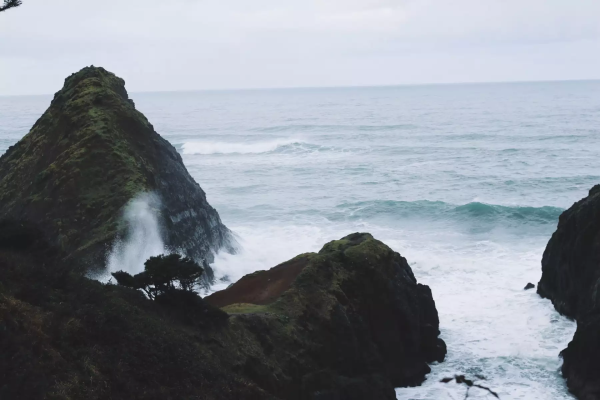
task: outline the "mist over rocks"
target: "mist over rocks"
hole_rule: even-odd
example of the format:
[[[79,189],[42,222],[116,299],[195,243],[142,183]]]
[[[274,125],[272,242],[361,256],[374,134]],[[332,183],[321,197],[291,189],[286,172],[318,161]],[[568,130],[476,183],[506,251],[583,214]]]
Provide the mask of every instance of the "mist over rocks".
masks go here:
[[[166,249],[174,249],[201,262],[212,262],[217,250],[234,251],[229,230],[223,225],[217,212],[208,203],[204,192],[189,174],[175,148],[158,134],[129,98],[123,80],[102,68],[91,67],[83,69],[67,78],[63,87],[54,97],[49,108],[35,124],[29,133],[0,158],[0,218],[11,218],[31,221],[38,224],[68,256],[81,261],[87,268],[100,269],[106,264],[106,256],[116,238],[127,236],[127,225],[123,219],[123,208],[140,193],[152,193],[160,199],[160,207],[156,211]],[[212,271],[208,267],[206,277],[209,282],[213,279]]]
[[[537,291],[540,296],[550,299],[560,313],[577,321],[577,330],[573,339],[561,354],[563,359],[562,372],[569,388],[578,398],[585,400],[600,400],[600,224],[600,185],[596,185],[589,192],[587,197],[577,202],[560,216],[557,230],[552,236],[544,252],[542,263],[542,275]]]

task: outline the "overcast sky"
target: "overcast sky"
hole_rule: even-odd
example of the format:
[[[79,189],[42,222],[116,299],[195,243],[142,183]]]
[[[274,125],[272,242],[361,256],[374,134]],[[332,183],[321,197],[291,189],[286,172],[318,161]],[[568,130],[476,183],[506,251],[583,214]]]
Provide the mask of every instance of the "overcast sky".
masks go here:
[[[103,66],[125,79],[129,91],[153,91],[245,88],[340,86],[535,80],[600,79],[600,0],[118,0],[23,0],[23,6],[0,14],[0,95],[53,93],[61,88],[65,77],[87,65]]]

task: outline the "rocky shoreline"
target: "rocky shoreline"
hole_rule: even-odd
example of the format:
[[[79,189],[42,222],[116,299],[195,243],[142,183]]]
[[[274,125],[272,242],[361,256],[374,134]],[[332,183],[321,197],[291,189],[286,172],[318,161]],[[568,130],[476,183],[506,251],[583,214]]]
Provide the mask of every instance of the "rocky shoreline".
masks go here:
[[[447,346],[439,336],[439,319],[431,290],[417,281],[406,259],[367,233],[356,233],[326,244],[318,253],[303,254],[270,270],[247,275],[227,289],[203,299],[196,295],[189,302],[173,296],[154,302],[135,289],[100,283],[86,278],[90,271],[105,268],[107,250],[129,232],[121,217],[126,206],[141,193],[153,193],[157,199],[151,206],[160,220],[160,231],[167,249],[183,253],[206,268],[217,251],[234,251],[231,235],[197,183],[189,175],[177,151],[159,135],[129,99],[122,79],[101,68],[89,67],[69,77],[49,108],[26,136],[0,158],[0,397],[75,399],[356,399],[395,399],[395,387],[420,385],[430,371],[428,363],[444,361]],[[214,279],[211,269],[206,269],[206,285]]]

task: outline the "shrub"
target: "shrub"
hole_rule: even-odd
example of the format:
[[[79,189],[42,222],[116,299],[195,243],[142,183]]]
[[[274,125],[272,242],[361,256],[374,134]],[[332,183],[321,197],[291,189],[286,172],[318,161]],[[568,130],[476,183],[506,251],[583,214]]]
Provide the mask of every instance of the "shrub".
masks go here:
[[[127,287],[143,290],[150,299],[156,299],[156,297],[173,290],[180,290],[188,292],[193,292],[195,287],[199,285],[202,274],[204,270],[195,262],[189,258],[176,254],[169,254],[149,258],[145,263],[144,271],[133,276],[127,272],[121,271],[112,273],[118,284]]]

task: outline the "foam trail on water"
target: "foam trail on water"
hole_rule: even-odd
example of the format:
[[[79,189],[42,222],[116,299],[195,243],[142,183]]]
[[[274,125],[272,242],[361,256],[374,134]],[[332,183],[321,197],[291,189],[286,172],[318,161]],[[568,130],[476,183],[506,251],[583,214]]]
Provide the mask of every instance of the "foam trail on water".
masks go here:
[[[531,399],[550,400],[570,398],[559,371],[560,365],[559,352],[566,347],[575,330],[575,323],[560,316],[548,301],[540,298],[534,291],[523,291],[525,283],[539,281],[539,256],[543,251],[546,239],[534,229],[514,243],[514,235],[503,232],[491,232],[482,239],[459,229],[441,229],[435,224],[424,221],[418,226],[405,224],[386,227],[363,220],[330,224],[306,225],[293,223],[276,225],[268,223],[232,226],[242,247],[237,255],[218,254],[213,265],[217,279],[227,277],[228,279],[215,285],[211,290],[221,290],[248,273],[269,269],[302,253],[319,251],[327,241],[338,239],[353,232],[369,232],[408,259],[418,281],[431,287],[441,322],[442,337],[447,343],[449,351],[446,362],[433,365],[432,372],[421,387],[397,389],[397,398],[403,400],[464,399],[466,389],[460,385],[439,383],[441,379],[455,374],[484,375],[488,380],[484,384],[499,392],[502,399]],[[468,398],[479,399],[491,398],[486,392],[472,390]]]
[[[144,268],[144,263],[148,258],[165,253],[165,247],[162,236],[157,214],[160,206],[160,199],[155,194],[149,193],[144,193],[137,196],[129,202],[124,211],[123,217],[127,227],[127,232],[125,237],[116,241],[108,257],[108,271],[113,272],[121,270],[134,274],[141,272]]]
[[[299,140],[294,138],[289,138],[287,139],[278,139],[253,143],[214,142],[208,141],[197,141],[184,143],[182,147],[183,150],[183,154],[191,155],[195,154],[198,155],[202,154],[206,155],[211,154],[250,154],[254,153],[259,154],[274,151],[283,146],[294,144],[299,142]]]

